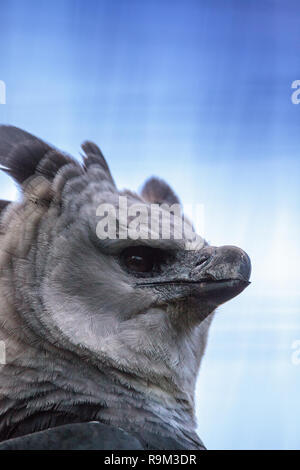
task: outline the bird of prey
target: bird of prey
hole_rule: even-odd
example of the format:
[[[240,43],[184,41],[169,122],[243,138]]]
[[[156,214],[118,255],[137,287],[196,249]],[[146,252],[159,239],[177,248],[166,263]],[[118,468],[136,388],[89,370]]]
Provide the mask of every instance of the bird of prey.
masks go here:
[[[206,344],[207,334],[215,309],[244,290],[249,285],[250,263],[248,255],[239,248],[231,246],[213,247],[198,235],[191,241],[190,235],[164,237],[160,222],[150,229],[150,238],[142,231],[138,237],[123,236],[124,225],[134,223],[134,217],[123,218],[117,210],[121,196],[125,198],[129,209],[136,205],[147,210],[154,206],[158,209],[158,222],[169,212],[172,228],[177,227],[183,215],[170,212],[165,205],[179,204],[178,198],[165,181],[153,177],[146,182],[140,194],[118,190],[100,149],[93,142],[86,142],[81,146],[85,154],[81,162],[27,132],[11,126],[0,126],[0,162],[3,169],[17,181],[22,193],[17,202],[2,201],[0,224],[0,340],[5,346],[5,361],[0,367],[0,449],[70,449],[205,449],[196,432],[195,411],[195,383]],[[99,237],[99,208],[108,206],[116,209],[115,236]]]

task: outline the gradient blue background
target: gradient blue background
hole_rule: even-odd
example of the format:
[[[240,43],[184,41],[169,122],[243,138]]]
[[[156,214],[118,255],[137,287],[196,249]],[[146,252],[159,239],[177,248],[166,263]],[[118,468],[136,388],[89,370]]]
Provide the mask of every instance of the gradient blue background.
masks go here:
[[[148,175],[157,174],[173,185],[184,203],[203,203],[205,208],[205,236],[212,244],[235,244],[244,248],[252,258],[253,266],[252,286],[240,296],[220,308],[215,318],[197,387],[197,411],[200,435],[209,449],[275,449],[300,448],[300,366],[292,363],[293,342],[300,339],[299,251],[300,228],[299,202],[300,152],[300,106],[291,103],[291,83],[300,77],[300,6],[298,1],[272,0],[158,0],[112,0],[104,1],[64,0],[48,1],[0,0],[0,77],[7,85],[7,105],[0,105],[0,122],[20,126],[78,156],[80,143],[85,139],[94,139],[106,154],[118,185],[137,189]],[[9,178],[0,175],[0,198],[16,198],[16,190]]]

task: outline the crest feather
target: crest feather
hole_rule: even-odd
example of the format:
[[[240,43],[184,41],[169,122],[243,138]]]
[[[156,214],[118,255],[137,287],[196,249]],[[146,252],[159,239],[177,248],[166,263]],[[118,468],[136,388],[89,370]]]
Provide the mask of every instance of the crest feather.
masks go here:
[[[165,203],[171,205],[176,204],[180,204],[180,200],[175,193],[167,183],[163,180],[156,177],[152,177],[147,180],[142,189],[141,194],[144,200],[152,204],[161,204]]]

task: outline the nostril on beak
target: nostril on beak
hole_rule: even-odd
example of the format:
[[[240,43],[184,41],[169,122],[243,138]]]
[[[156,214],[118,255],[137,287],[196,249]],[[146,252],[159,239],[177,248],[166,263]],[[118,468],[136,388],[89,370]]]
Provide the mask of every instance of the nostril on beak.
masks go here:
[[[197,267],[201,266],[211,259],[215,254],[216,252],[216,248],[211,246],[210,246],[203,248],[199,254],[199,255],[194,266]]]
[[[203,264],[212,257],[211,256],[210,254],[204,254],[200,256],[195,265],[195,267],[197,267]]]

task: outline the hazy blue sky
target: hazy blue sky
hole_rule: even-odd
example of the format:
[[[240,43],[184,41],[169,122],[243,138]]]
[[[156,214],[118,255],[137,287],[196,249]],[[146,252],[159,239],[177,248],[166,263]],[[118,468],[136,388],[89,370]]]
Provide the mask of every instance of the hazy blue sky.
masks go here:
[[[0,106],[0,121],[19,126],[78,156],[80,142],[92,138],[102,147],[119,186],[137,189],[146,177],[156,173],[173,185],[184,203],[203,203],[205,208],[205,236],[212,244],[236,244],[248,251],[253,263],[252,285],[246,292],[220,309],[215,318],[197,389],[197,411],[201,438],[209,448],[300,448],[300,366],[292,363],[293,342],[300,339],[299,249],[300,229],[300,106],[291,103],[291,83],[300,78],[300,25],[299,2],[288,0],[158,0],[53,0],[2,0],[0,7],[0,79],[6,82],[8,103]],[[0,197],[9,198],[17,195],[13,184],[6,176],[0,176]]]

